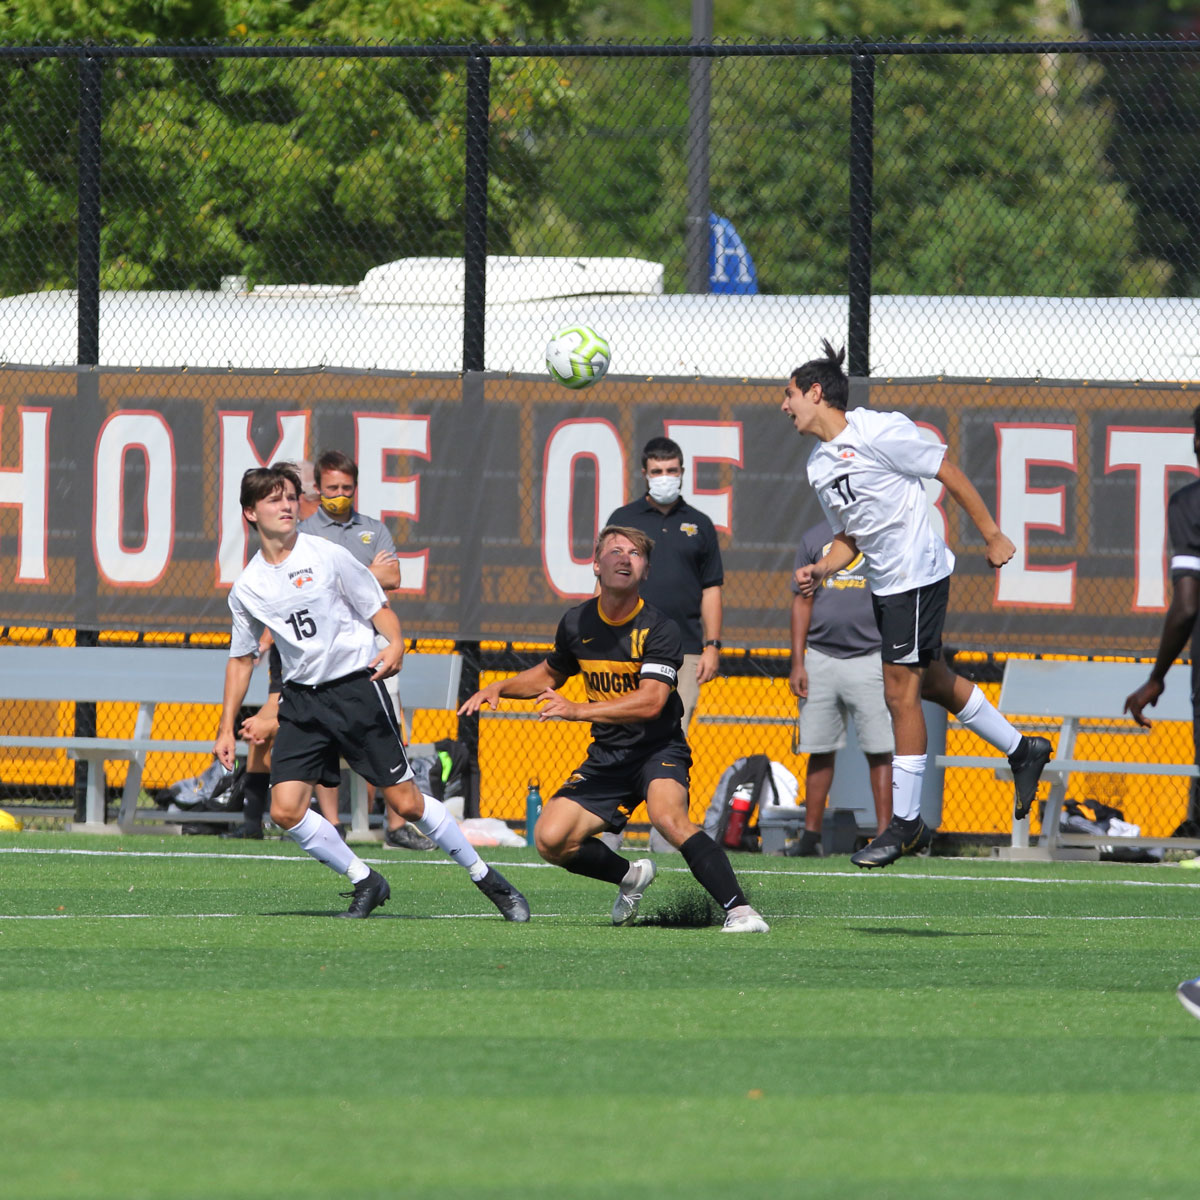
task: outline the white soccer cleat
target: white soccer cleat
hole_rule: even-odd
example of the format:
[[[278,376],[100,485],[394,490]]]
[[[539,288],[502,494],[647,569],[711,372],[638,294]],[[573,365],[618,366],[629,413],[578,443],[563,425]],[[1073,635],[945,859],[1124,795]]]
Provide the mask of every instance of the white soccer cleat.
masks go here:
[[[743,905],[734,908],[728,912],[722,928],[722,932],[764,933],[769,931],[769,924],[749,905]]]
[[[612,909],[612,923],[616,926],[628,925],[636,918],[640,901],[646,888],[653,882],[657,872],[656,864],[650,859],[642,859],[632,862],[625,878],[619,886],[618,894]]]

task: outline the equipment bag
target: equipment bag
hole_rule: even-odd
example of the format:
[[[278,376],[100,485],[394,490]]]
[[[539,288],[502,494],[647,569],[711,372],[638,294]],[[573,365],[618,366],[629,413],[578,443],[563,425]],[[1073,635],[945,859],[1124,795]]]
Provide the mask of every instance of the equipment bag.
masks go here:
[[[714,840],[728,848],[753,851],[759,848],[757,815],[761,805],[780,802],[769,756],[758,754],[736,759],[721,776],[706,814],[704,828]]]

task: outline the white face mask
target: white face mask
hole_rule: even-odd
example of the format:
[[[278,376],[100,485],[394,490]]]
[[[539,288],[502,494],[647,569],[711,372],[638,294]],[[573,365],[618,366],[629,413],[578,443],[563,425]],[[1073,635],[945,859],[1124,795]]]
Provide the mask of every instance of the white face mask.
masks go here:
[[[682,477],[675,475],[658,475],[647,479],[648,490],[651,500],[659,504],[672,504],[679,498],[681,491]]]

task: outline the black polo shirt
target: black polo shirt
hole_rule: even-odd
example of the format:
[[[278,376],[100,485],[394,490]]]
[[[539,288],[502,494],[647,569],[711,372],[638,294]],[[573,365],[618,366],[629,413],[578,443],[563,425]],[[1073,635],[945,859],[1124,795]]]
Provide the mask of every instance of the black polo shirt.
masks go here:
[[[654,540],[651,558],[651,570],[639,590],[644,599],[676,622],[680,629],[684,654],[697,654],[702,650],[701,593],[705,588],[723,585],[723,568],[717,535],[711,520],[703,513],[681,499],[666,513],[662,513],[644,497],[613,512],[606,523],[639,529]]]
[[[1170,574],[1173,583],[1183,576],[1200,577],[1200,481],[1195,481],[1174,492],[1168,501],[1167,520],[1171,555],[1170,562]],[[1193,716],[1197,724],[1196,755],[1200,763],[1200,619],[1193,626],[1191,638],[1191,680]]]

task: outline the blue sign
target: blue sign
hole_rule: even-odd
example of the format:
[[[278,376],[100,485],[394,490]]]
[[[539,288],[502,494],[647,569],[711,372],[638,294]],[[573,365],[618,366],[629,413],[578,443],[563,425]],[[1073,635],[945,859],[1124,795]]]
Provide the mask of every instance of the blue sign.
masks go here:
[[[713,294],[731,294],[754,295],[758,293],[756,269],[750,253],[730,220],[710,213],[709,224],[710,231],[709,246],[710,289]]]

